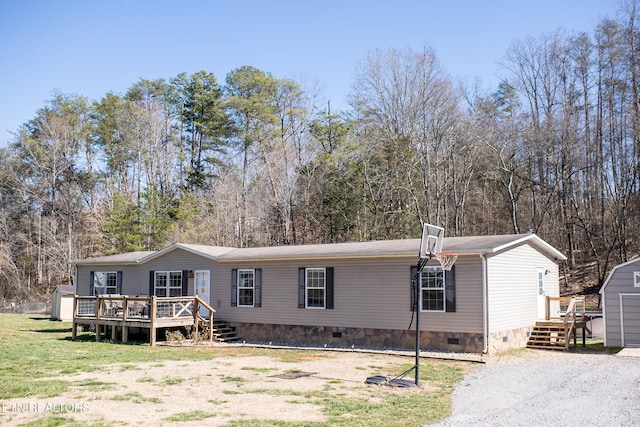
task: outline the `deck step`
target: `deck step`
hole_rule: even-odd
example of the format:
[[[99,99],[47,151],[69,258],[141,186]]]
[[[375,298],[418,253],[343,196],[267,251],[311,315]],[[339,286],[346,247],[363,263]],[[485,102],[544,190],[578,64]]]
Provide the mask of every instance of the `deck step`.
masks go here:
[[[235,327],[230,327],[225,321],[220,319],[213,320],[213,332],[214,340],[220,342],[231,342],[240,340]]]
[[[535,324],[530,335],[526,346],[527,348],[551,350],[567,350],[567,344],[568,332],[565,324],[551,321],[540,321]]]

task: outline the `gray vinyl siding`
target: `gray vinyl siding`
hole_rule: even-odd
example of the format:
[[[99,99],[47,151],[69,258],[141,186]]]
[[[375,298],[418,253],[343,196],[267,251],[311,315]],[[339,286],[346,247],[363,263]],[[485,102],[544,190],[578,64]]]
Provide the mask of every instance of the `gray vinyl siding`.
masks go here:
[[[545,292],[547,296],[559,296],[558,266],[555,260],[549,258],[528,244],[523,244],[507,251],[490,256],[487,260],[488,277],[489,319],[489,332],[506,331],[533,325],[538,319],[538,297],[537,268],[544,268],[550,271],[545,277]]]
[[[623,346],[622,338],[621,305],[623,305],[624,315],[624,323],[625,345],[636,345],[640,344],[640,332],[637,327],[640,326],[640,287],[634,287],[634,271],[640,271],[640,260],[621,265],[616,268],[608,279],[604,287],[603,308],[604,315],[605,339],[605,345],[610,346]]]
[[[212,302],[217,311],[216,316],[229,321],[253,323],[389,329],[408,329],[411,322],[410,297],[410,266],[416,263],[418,259],[382,259],[376,260],[270,261],[219,263],[212,276]],[[482,294],[480,268],[480,261],[477,256],[464,260],[459,260],[456,265],[456,291],[457,313],[421,313],[421,330],[456,332],[482,332]],[[298,309],[298,271],[299,267],[334,267],[334,309]],[[231,307],[231,271],[235,268],[262,268],[262,307]]]
[[[149,271],[156,271],[201,270],[211,270],[213,278],[214,261],[180,249],[176,249],[157,258],[151,260],[143,264],[121,266],[111,265],[77,265],[78,278],[77,289],[78,295],[90,295],[89,283],[91,271],[122,271],[122,294],[133,296],[138,295],[149,295]],[[189,279],[188,291],[188,295],[193,295],[193,279]]]

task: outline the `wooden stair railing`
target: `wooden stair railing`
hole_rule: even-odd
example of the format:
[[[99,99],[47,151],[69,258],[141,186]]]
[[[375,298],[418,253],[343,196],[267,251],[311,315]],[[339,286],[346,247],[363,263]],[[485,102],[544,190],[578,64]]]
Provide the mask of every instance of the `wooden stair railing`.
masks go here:
[[[574,341],[575,346],[577,339],[576,333],[578,328],[582,328],[584,335],[585,321],[585,304],[584,297],[560,298],[553,298],[547,297],[547,320],[536,322],[530,335],[526,347],[529,348],[555,350],[568,350],[571,337]],[[549,301],[553,299],[557,301],[570,301],[563,316],[551,319],[549,317]]]
[[[193,314],[194,312],[194,337],[198,337],[200,328],[208,334],[210,343],[214,339],[213,328],[213,317],[216,310],[208,304],[198,296],[196,294],[195,299]],[[208,317],[206,318],[199,314],[200,307],[204,307],[208,312]]]

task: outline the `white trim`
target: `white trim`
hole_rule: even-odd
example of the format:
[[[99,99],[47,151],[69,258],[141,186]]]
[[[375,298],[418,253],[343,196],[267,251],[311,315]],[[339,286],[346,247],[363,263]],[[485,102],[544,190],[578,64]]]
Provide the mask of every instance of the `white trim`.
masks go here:
[[[608,346],[607,325],[606,300],[606,294],[602,294],[602,299],[603,329],[603,335],[604,347]]]
[[[489,336],[488,295],[488,270],[487,261],[488,263],[485,253],[480,254],[482,269],[482,299],[483,305],[482,309],[483,313],[483,354],[487,354],[489,345]]]
[[[182,276],[184,271],[180,270],[155,270],[154,273],[154,280],[153,287],[154,295],[158,296],[157,295],[157,288],[158,290],[157,281],[158,273],[166,273],[166,286],[162,288],[166,290],[166,297],[171,297],[170,292],[173,289],[180,289],[180,294],[182,297],[182,282],[184,279]],[[171,273],[180,273],[180,286],[171,286]]]
[[[634,287],[640,287],[640,271],[635,271],[633,272],[634,276]]]
[[[327,276],[326,267],[306,267],[305,270],[305,309],[326,309],[327,301],[326,302],[327,292]],[[322,271],[323,273],[324,284],[322,288],[318,287],[313,287],[310,289],[323,289],[323,303],[322,307],[308,307],[308,292],[309,288],[308,283],[308,275],[307,275],[310,270],[315,270]]]
[[[420,271],[419,284],[420,295],[419,302],[420,311],[424,313],[442,313],[446,312],[446,287],[445,270],[440,266],[425,266],[421,272]],[[422,293],[423,289],[432,290],[438,290],[442,292],[442,296],[443,306],[442,310],[424,309],[422,305],[423,301]],[[442,274],[442,288],[423,288],[422,283],[422,273],[427,269],[435,271],[439,270]]]
[[[511,241],[507,243],[500,246],[495,247],[489,251],[493,253],[501,251],[531,240],[534,241],[533,245],[538,245],[546,251],[551,254],[558,260],[567,260],[566,256],[542,239],[535,234],[529,234],[519,239]]]
[[[112,294],[110,295],[118,294],[118,281],[117,277],[118,277],[117,271],[113,271],[107,270],[109,271],[93,271],[94,282],[92,291],[94,296],[99,295],[107,295]],[[99,294],[96,294],[96,275],[99,274],[105,274],[105,278],[106,280],[106,275],[111,274],[115,275],[116,280],[115,287],[115,292],[111,293],[107,292]],[[104,285],[106,286],[100,286],[100,288],[105,288],[105,292],[108,287],[108,286]]]
[[[256,279],[255,269],[245,268],[241,269],[237,269],[237,279],[236,288],[237,296],[236,294],[237,302],[237,307],[255,307],[255,277]],[[252,296],[252,304],[240,304],[240,289],[251,289],[253,291]],[[241,280],[240,281],[241,272],[252,272],[252,281],[253,285],[250,287],[243,287],[241,288],[240,284]]]
[[[621,268],[625,267],[629,265],[637,262],[640,261],[640,257],[637,257],[633,259],[624,263],[614,266],[607,277],[607,278],[604,283],[599,292],[602,295],[604,295],[604,291],[616,271]]]
[[[621,347],[625,347],[626,346],[624,338],[624,326],[623,303],[623,297],[640,297],[640,294],[628,293],[619,293],[619,306],[620,312],[619,310],[620,316],[620,333]]]

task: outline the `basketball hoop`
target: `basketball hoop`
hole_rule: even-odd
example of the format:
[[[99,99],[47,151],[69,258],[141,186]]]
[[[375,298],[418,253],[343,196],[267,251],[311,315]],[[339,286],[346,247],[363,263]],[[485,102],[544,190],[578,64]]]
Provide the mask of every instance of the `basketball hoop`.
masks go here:
[[[431,258],[437,259],[440,263],[444,271],[445,270],[450,270],[458,258],[458,254],[450,253],[439,252],[433,254]]]

